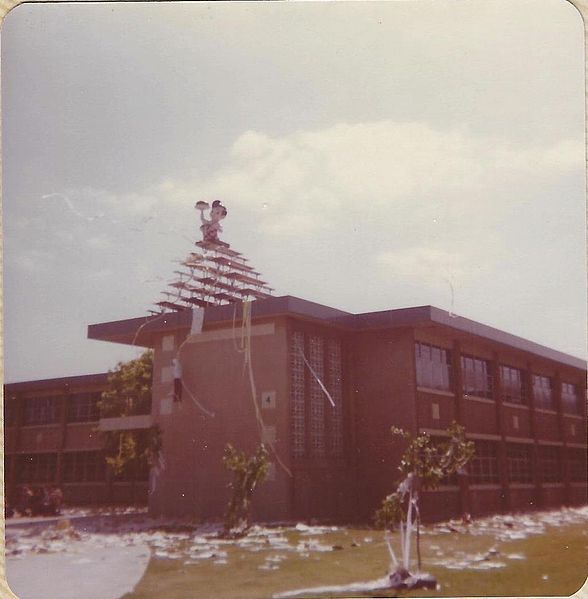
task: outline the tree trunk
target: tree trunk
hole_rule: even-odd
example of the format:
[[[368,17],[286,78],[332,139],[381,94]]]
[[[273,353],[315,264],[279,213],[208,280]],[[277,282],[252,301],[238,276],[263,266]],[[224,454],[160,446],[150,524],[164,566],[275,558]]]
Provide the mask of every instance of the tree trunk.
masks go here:
[[[421,568],[421,561],[420,540],[420,515],[421,514],[417,513],[417,523],[416,540],[417,554],[418,572],[420,572]]]

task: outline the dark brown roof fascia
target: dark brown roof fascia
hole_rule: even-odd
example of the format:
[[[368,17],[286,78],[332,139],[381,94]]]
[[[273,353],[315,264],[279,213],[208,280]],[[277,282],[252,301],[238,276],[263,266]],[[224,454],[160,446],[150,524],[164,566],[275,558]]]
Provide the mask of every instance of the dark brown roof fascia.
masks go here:
[[[432,306],[421,306],[357,314],[353,314],[292,296],[278,296],[252,302],[252,318],[275,317],[280,316],[297,317],[353,331],[362,331],[420,325],[429,323],[438,324],[493,341],[582,370],[586,370],[586,362],[578,358],[494,328],[450,313]],[[88,338],[138,345],[148,347],[153,345],[152,335],[155,333],[191,327],[191,310],[172,312],[161,315],[90,325],[88,331]],[[218,324],[232,321],[234,317],[240,321],[242,314],[241,304],[237,304],[236,315],[234,304],[205,308],[204,325]]]
[[[586,361],[571,355],[547,347],[534,342],[481,323],[462,317],[453,315],[446,311],[434,307],[430,307],[432,322],[453,328],[470,334],[497,342],[523,351],[586,371]]]
[[[139,318],[88,325],[88,338],[93,339],[149,347],[153,345],[153,334],[173,330],[189,328],[191,324],[191,310],[186,310]],[[291,296],[278,296],[251,302],[253,319],[286,315],[307,317],[324,322],[332,318],[351,314],[330,307]],[[235,315],[235,303],[221,306],[212,306],[205,309],[204,318],[204,326],[224,322],[232,322],[233,318],[240,320],[242,315],[242,304],[238,303]]]
[[[22,381],[4,384],[4,389],[5,393],[15,393],[27,391],[35,391],[52,389],[61,390],[65,388],[73,388],[106,385],[109,373],[95,373],[97,374],[79,375],[29,381]]]

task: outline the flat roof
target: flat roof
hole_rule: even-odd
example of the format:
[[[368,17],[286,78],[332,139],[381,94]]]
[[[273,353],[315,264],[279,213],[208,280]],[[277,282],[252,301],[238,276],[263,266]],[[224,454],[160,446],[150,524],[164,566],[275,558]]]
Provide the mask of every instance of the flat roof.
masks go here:
[[[382,311],[346,316],[334,320],[356,330],[364,330],[411,326],[428,323],[437,324],[486,339],[539,356],[584,370],[586,369],[586,361],[576,357],[495,328],[454,314],[432,306],[415,307]]]
[[[165,332],[190,328],[191,324],[192,313],[190,309],[137,318],[88,325],[88,338],[146,347],[152,347],[154,335]],[[251,314],[253,319],[282,315],[295,316],[317,320],[328,324],[331,319],[351,314],[347,312],[291,296],[279,296],[263,299],[259,299],[252,302]],[[242,314],[242,304],[230,304],[219,306],[211,306],[204,309],[204,326],[226,322],[232,322],[235,317],[238,321]]]
[[[6,393],[12,393],[24,391],[29,391],[53,389],[58,389],[62,390],[67,388],[82,387],[106,384],[108,379],[108,372],[100,373],[53,378],[28,381],[23,381],[3,384]]]
[[[481,323],[456,315],[432,306],[420,306],[354,314],[292,296],[280,296],[252,301],[252,319],[283,315],[314,320],[320,324],[334,326],[351,331],[359,331],[431,324],[437,324],[486,339],[580,369],[586,370],[586,361]],[[152,348],[156,334],[189,328],[191,324],[191,309],[177,312],[89,325],[88,338]],[[207,307],[204,312],[204,326],[241,319],[241,304],[228,305]]]

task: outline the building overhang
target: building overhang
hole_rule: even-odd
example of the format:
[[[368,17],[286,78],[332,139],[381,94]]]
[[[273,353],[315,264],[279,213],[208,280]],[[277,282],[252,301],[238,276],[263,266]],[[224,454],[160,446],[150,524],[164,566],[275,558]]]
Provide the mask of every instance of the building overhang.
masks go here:
[[[181,330],[190,329],[192,320],[192,310],[185,310],[124,320],[88,325],[88,338],[143,347],[153,347],[157,336],[161,334]],[[281,296],[256,300],[251,303],[251,314],[252,320],[282,316],[291,316],[305,318],[327,324],[342,316],[352,316],[350,313],[292,296]],[[203,325],[205,329],[212,326],[232,323],[236,319],[240,320],[242,313],[242,304],[205,307]]]
[[[65,392],[72,388],[79,389],[98,387],[102,387],[107,383],[108,377],[108,373],[98,373],[94,374],[79,375],[46,379],[8,383],[4,385],[5,394],[14,393],[25,393],[29,392],[53,390],[60,393]]]
[[[283,316],[308,320],[350,332],[371,331],[404,327],[437,326],[451,328],[462,333],[486,339],[544,358],[582,370],[586,370],[586,361],[481,323],[464,318],[432,306],[411,307],[374,312],[354,314],[292,296],[281,296],[256,300],[251,303],[251,315],[253,320]],[[89,325],[87,338],[146,347],[154,347],[156,338],[163,333],[190,329],[193,311],[187,310],[125,320]],[[217,326],[228,325],[241,318],[242,304],[205,307],[203,326],[205,330]]]
[[[423,326],[440,326],[488,340],[585,371],[587,366],[586,361],[576,357],[495,328],[451,313],[432,306],[422,306],[343,316],[335,319],[335,322],[357,331],[364,331],[395,328],[406,326],[416,327]]]
[[[98,425],[98,430],[101,432],[122,431],[131,430],[137,430],[150,428],[153,424],[153,419],[151,414],[147,414],[143,415],[136,415],[120,417],[101,418]]]

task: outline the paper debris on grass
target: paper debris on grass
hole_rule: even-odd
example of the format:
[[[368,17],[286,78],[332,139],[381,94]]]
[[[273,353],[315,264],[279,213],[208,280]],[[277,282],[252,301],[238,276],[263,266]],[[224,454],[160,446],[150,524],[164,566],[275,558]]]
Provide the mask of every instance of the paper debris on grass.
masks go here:
[[[229,546],[244,549],[248,552],[266,552],[294,553],[303,558],[333,550],[333,542],[327,543],[323,535],[337,531],[346,532],[343,528],[332,526],[312,526],[301,523],[288,527],[253,526],[247,536],[239,540],[221,539],[216,536],[222,527],[217,522],[193,527],[187,519],[162,517],[151,518],[142,510],[123,508],[103,508],[105,509],[67,510],[65,519],[55,524],[39,523],[29,527],[11,526],[6,528],[5,554],[11,558],[22,558],[29,554],[58,553],[73,553],[88,545],[98,548],[132,547],[139,544],[145,544],[153,549],[157,557],[175,559],[180,556],[187,560],[200,553],[209,552],[222,560],[227,558],[220,548]],[[437,534],[451,534],[488,535],[500,542],[522,539],[546,532],[548,526],[585,525],[588,521],[588,505],[514,516],[509,514],[494,515],[464,523],[459,520],[422,527],[421,533],[431,539]],[[438,544],[433,544],[430,549],[436,556],[435,563],[449,567],[467,567],[487,560],[477,561],[472,557],[455,555],[445,558]],[[97,515],[89,522],[76,522],[74,515]],[[526,559],[522,554],[511,554],[503,557],[509,560]],[[366,536],[361,539],[364,544],[374,543],[374,536]],[[298,534],[298,539],[290,541],[287,535]]]
[[[299,542],[296,548],[297,552],[328,552],[333,551],[333,547],[330,545],[322,544],[316,539],[310,539]]]
[[[305,535],[320,535],[325,533],[338,531],[340,527],[334,526],[328,526],[308,525],[301,523],[295,525],[295,530]]]
[[[301,596],[314,596],[318,594],[337,593],[344,593],[367,592],[386,589],[390,587],[390,578],[387,576],[381,578],[369,581],[352,583],[343,585],[321,586],[295,590],[274,594],[272,599],[286,599]]]

